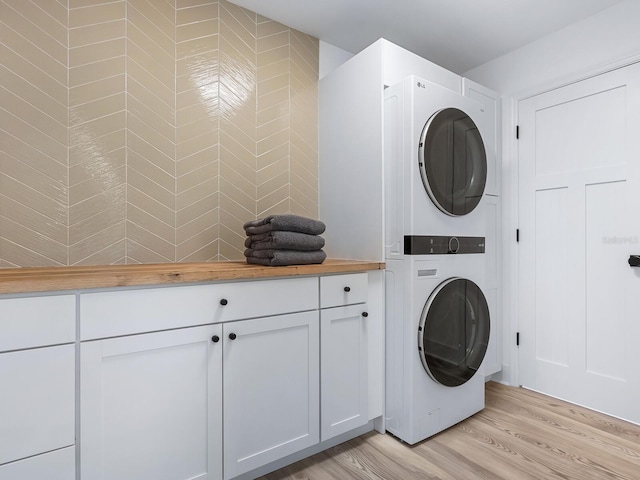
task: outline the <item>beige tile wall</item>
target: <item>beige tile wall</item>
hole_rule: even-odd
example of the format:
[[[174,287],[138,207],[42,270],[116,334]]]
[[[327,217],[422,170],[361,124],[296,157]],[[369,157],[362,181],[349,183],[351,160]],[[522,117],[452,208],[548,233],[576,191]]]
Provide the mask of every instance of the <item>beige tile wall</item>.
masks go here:
[[[317,218],[317,108],[318,40],[222,0],[0,0],[0,267],[24,266],[205,261],[243,258],[243,222],[274,213],[293,213]]]

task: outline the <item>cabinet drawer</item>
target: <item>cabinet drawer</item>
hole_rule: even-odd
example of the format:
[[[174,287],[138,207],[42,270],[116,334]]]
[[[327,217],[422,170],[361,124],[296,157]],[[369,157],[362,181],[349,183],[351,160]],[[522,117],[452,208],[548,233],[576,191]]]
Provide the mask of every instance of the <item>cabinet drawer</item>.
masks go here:
[[[75,412],[75,345],[62,345],[0,354],[0,383],[2,390],[0,397],[0,464],[75,444],[74,416]]]
[[[296,278],[256,281],[221,285],[221,297],[227,300],[227,304],[222,307],[218,301],[218,311],[216,321],[224,321],[276,315],[299,312],[318,309],[318,277],[306,277],[304,278]]]
[[[0,466],[0,480],[33,479],[62,480],[75,480],[75,447],[68,447],[63,449],[58,450]]]
[[[353,304],[366,302],[368,294],[368,277],[367,273],[357,273],[344,275],[322,276],[320,279],[320,304],[322,308]]]
[[[11,298],[0,299],[0,352],[41,346],[75,342],[75,295]]]
[[[296,278],[187,286],[100,292],[82,294],[80,300],[80,340],[86,340],[229,321],[241,319],[318,309],[318,281],[317,277]]]

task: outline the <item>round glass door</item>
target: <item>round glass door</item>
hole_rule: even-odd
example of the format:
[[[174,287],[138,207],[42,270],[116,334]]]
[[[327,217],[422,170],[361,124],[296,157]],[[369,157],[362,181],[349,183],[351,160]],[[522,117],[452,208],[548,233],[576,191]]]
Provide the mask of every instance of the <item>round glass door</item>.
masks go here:
[[[421,316],[418,333],[419,353],[423,366],[431,378],[442,385],[454,387],[464,384],[478,371],[485,355],[489,339],[490,323],[488,306],[484,295],[478,286],[470,280],[459,278],[450,278],[439,285],[428,299]]]
[[[423,183],[431,200],[443,212],[452,216],[466,215],[475,209],[482,197],[485,188],[487,173],[487,163],[485,147],[477,126],[467,114],[457,108],[446,108],[434,114],[427,122],[422,133],[419,146],[419,167]]]

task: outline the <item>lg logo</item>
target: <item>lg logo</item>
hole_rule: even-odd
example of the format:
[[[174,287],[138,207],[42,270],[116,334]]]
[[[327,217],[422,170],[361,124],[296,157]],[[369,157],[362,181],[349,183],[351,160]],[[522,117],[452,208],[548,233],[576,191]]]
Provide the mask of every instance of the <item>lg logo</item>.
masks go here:
[[[426,85],[425,84],[421,82],[417,82],[417,87],[425,89],[423,88],[426,88]]]

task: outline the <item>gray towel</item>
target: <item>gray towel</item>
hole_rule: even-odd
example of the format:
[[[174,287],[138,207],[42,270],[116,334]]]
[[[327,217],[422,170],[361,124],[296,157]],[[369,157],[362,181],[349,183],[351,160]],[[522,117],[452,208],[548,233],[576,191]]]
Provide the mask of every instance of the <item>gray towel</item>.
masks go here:
[[[304,265],[309,264],[321,264],[326,258],[326,253],[322,250],[307,251],[287,250],[256,250],[248,249],[244,251],[247,263],[271,266]]]
[[[284,215],[271,215],[261,219],[245,223],[243,227],[248,235],[254,235],[274,231],[289,231],[317,235],[322,234],[326,228],[325,224],[321,221],[290,214]]]
[[[324,239],[320,236],[288,231],[275,231],[257,235],[250,235],[246,238],[244,246],[256,250],[275,249],[298,250],[307,251],[314,250],[318,250],[324,247],[325,243]]]

